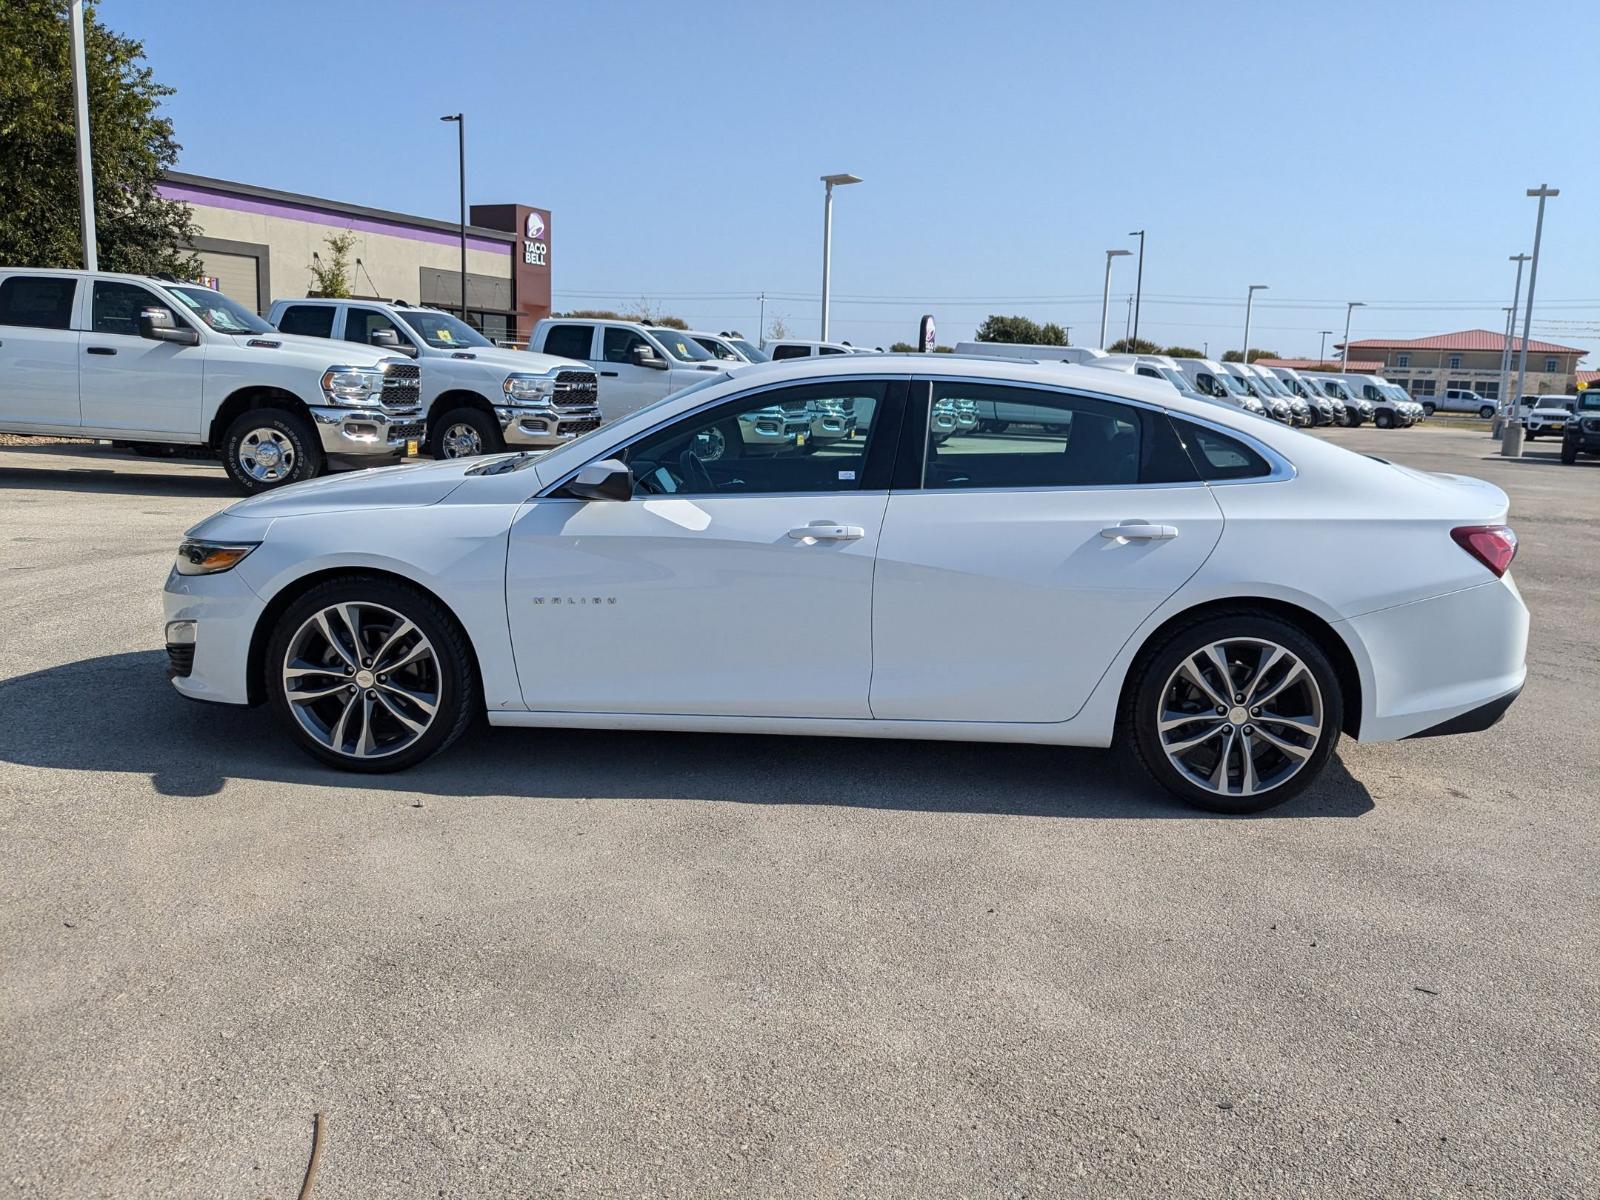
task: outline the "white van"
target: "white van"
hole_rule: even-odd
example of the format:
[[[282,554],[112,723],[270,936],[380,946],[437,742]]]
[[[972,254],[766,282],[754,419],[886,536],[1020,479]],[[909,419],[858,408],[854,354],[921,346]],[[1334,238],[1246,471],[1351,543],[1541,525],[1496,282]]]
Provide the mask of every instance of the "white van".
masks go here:
[[[766,342],[763,349],[771,361],[830,355],[846,355],[854,353],[876,353],[871,349],[853,347],[849,343],[802,339],[785,338]]]
[[[1092,359],[1086,364],[1098,368],[1122,371],[1141,377],[1163,380],[1184,396],[1230,407],[1240,407],[1257,415],[1268,416],[1267,408],[1257,399],[1249,396],[1223,400],[1210,394],[1198,391],[1171,357],[1163,355],[1147,355],[1123,353],[1111,353]]]
[[[1107,357],[1107,352],[1098,348],[1035,344],[1019,344],[974,341],[957,343],[955,354],[1032,360],[1042,362],[1053,361],[1080,364],[1092,364]]]
[[[1216,361],[1204,358],[1175,358],[1173,362],[1196,390],[1203,395],[1226,401],[1240,407],[1246,407],[1245,401],[1253,401],[1263,406],[1272,418],[1289,424],[1293,418],[1293,409],[1286,400],[1262,401],[1252,395],[1241,381]]]

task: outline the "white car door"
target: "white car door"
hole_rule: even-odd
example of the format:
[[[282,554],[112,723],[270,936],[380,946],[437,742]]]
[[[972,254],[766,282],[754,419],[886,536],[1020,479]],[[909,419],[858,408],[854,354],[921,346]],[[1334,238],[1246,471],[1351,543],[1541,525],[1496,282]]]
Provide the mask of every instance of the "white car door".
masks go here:
[[[1221,537],[1222,514],[1163,412],[1048,389],[942,380],[931,386],[933,406],[973,402],[996,417],[975,430],[927,438],[920,480],[897,473],[880,540],[874,601],[874,670],[869,704],[875,718],[980,722],[1061,722],[1076,715],[1120,648],[1139,625],[1198,570]],[[930,400],[930,386],[918,380],[906,420],[922,421]]]
[[[511,527],[507,569],[507,605],[525,703],[533,711],[866,718],[872,666],[872,579],[904,383],[880,378],[771,388],[677,419],[607,456],[624,458],[636,476],[630,501],[586,501],[554,495],[529,501]],[[855,437],[815,446],[784,426],[783,407],[820,401],[848,404],[858,417]]]
[[[73,326],[78,281],[75,277],[16,274],[0,280],[0,422],[9,427],[74,428],[80,425],[79,386],[79,333]]]
[[[615,420],[663,397],[671,390],[671,363],[638,331],[625,326],[603,326],[601,330],[600,359],[595,365],[599,375],[599,396],[603,419]],[[660,366],[641,366],[636,358],[641,348],[648,351],[650,357]]]
[[[83,428],[110,433],[125,431],[170,434],[193,440],[201,430],[205,353],[205,346],[147,339],[139,335],[138,321],[140,310],[155,307],[169,312],[177,328],[193,328],[193,321],[141,285],[115,280],[94,280],[87,328],[81,339],[80,393]]]

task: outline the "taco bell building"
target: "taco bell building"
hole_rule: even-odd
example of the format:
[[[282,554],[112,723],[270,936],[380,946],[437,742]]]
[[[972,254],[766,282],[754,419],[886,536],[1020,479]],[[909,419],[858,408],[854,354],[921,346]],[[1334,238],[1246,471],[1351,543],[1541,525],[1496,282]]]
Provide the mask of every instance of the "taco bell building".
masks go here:
[[[158,187],[163,196],[189,205],[200,233],[192,243],[208,281],[232,298],[264,314],[274,299],[304,297],[312,288],[312,264],[329,258],[328,238],[348,231],[355,239],[349,262],[352,295],[360,298],[400,300],[434,306],[461,316],[460,229],[457,223],[197,175],[170,172]],[[537,321],[551,313],[551,213],[526,204],[471,205],[467,233],[467,320],[495,342],[525,343]]]

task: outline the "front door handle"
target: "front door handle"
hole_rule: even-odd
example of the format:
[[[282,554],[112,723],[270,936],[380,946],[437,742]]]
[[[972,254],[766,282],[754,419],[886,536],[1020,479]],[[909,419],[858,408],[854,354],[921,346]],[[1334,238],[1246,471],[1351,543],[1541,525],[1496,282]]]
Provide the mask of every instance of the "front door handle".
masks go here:
[[[858,540],[864,537],[865,531],[863,527],[842,525],[829,521],[812,521],[806,526],[793,528],[788,531],[789,538],[805,542]]]
[[[616,371],[602,371],[598,373],[604,377],[619,377],[619,373]]]
[[[112,356],[117,354],[116,348],[101,346],[90,346],[86,348],[87,354]]]
[[[1122,541],[1148,541],[1173,539],[1179,534],[1176,526],[1161,524],[1152,524],[1139,521],[1129,521],[1117,525],[1104,528],[1100,531],[1101,537]]]

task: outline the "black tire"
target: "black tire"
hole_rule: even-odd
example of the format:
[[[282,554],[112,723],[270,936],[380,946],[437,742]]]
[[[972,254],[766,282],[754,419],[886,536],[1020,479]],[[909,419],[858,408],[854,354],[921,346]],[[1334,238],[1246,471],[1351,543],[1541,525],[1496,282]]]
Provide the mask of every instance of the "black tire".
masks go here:
[[[1579,450],[1576,442],[1564,440],[1562,446],[1560,454],[1560,461],[1566,465],[1573,465],[1577,462]]]
[[[279,619],[270,637],[264,667],[264,684],[270,705],[294,742],[308,755],[328,765],[360,773],[387,773],[407,769],[453,744],[483,710],[481,685],[470,644],[463,630],[446,608],[421,590],[389,577],[354,574],[321,582],[292,603]],[[425,732],[410,745],[386,756],[362,759],[334,752],[313,738],[296,717],[286,691],[283,671],[291,640],[308,618],[339,602],[380,605],[408,619],[432,645],[437,665],[435,716]]]
[[[1525,431],[1525,441],[1531,441],[1537,439],[1537,431],[1532,428],[1527,428]]]
[[[1208,811],[1231,814],[1246,814],[1267,810],[1288,801],[1316,781],[1336,749],[1343,718],[1342,695],[1335,670],[1317,643],[1296,625],[1263,611],[1246,608],[1200,619],[1177,627],[1140,653],[1131,671],[1118,728],[1118,739],[1127,743],[1138,762],[1157,783],[1185,802]],[[1182,662],[1206,647],[1225,640],[1254,638],[1272,641],[1297,656],[1310,672],[1321,695],[1323,719],[1320,740],[1299,770],[1274,788],[1248,796],[1224,796],[1197,785],[1169,761],[1158,730],[1166,683]]]
[[[1394,418],[1388,411],[1380,410],[1374,414],[1374,426],[1381,429],[1391,429],[1394,425]]]
[[[1427,417],[1433,416],[1436,410],[1436,406],[1433,404],[1424,402],[1422,406],[1424,415]]]
[[[231,423],[222,439],[221,458],[226,471],[237,487],[248,495],[315,478],[324,472],[325,460],[321,444],[310,422],[293,412],[281,409],[258,408],[244,412]],[[278,446],[287,442],[293,456],[281,456],[278,462],[289,464],[282,474],[275,476],[262,466],[262,446],[267,440]]]
[[[1495,407],[1488,405],[1483,405],[1478,411],[1479,419],[1491,420],[1495,414]]]
[[[487,414],[478,409],[464,406],[446,412],[436,420],[429,420],[428,441],[428,452],[435,460],[447,460],[501,452],[506,449],[502,431],[496,422]],[[477,440],[478,448],[470,452],[459,452],[453,448],[458,445],[453,432],[462,427],[470,429]]]

